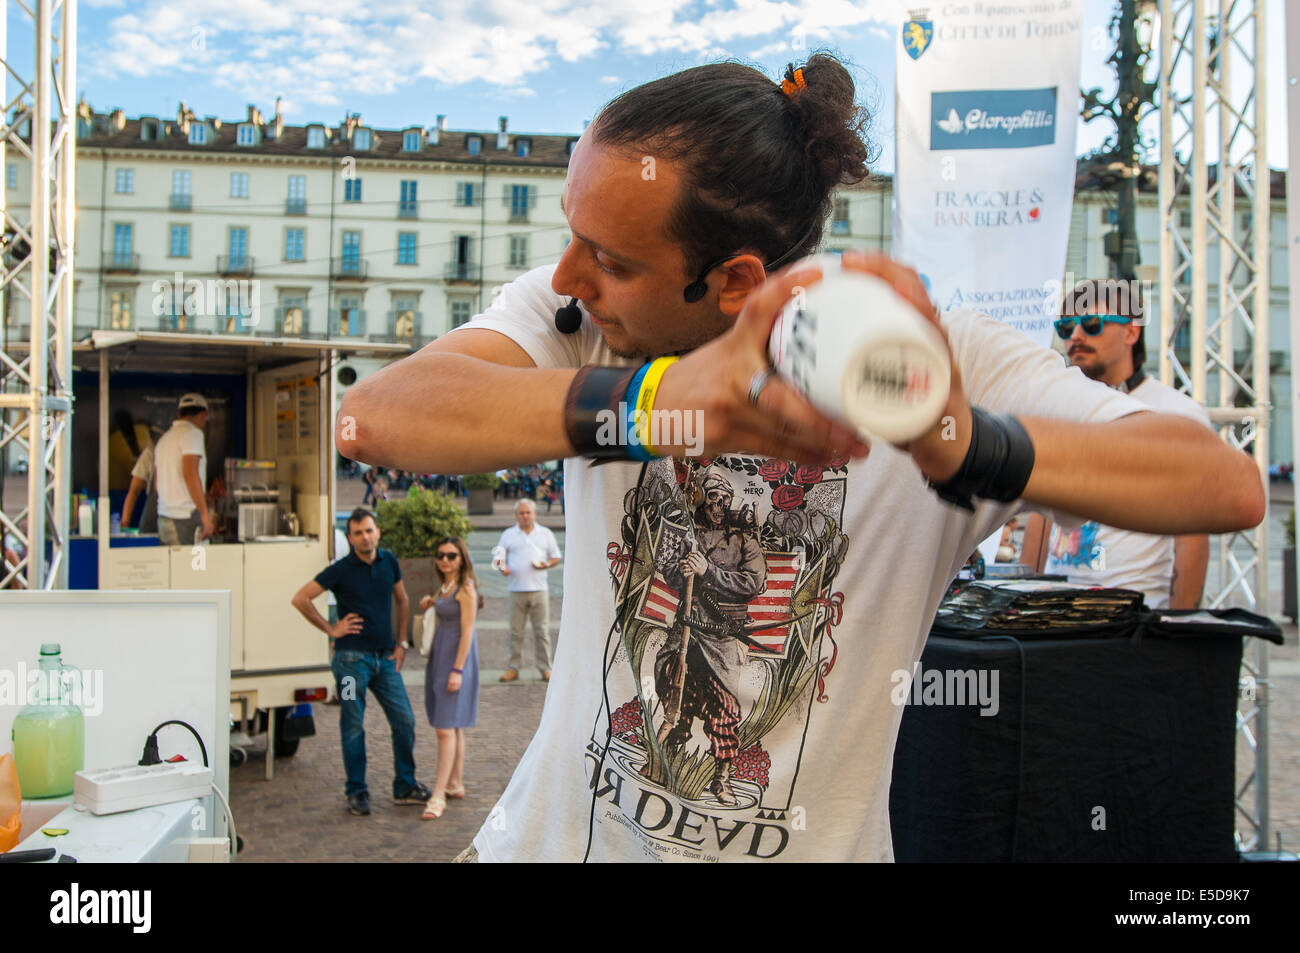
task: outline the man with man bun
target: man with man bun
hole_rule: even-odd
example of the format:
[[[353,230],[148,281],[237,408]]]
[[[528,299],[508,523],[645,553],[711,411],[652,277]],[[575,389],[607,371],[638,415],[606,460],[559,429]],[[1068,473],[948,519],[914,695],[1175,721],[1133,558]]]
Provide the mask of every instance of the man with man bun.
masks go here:
[[[904,447],[867,442],[819,412],[769,369],[765,348],[773,322],[796,288],[818,280],[818,269],[788,264],[817,249],[835,188],[864,179],[869,154],[852,78],[836,58],[818,53],[778,82],[736,62],[696,66],[629,90],[604,107],[572,150],[561,202],[573,236],[557,262],[521,275],[476,319],[349,389],[340,411],[339,448],[352,458],[424,472],[484,472],[529,461],[564,458],[567,502],[564,631],[541,724],[495,809],[462,861],[891,861],[888,803],[893,748],[903,710],[891,702],[892,672],[913,670],[946,585],[978,543],[1015,512],[1029,506],[1151,533],[1217,532],[1254,525],[1265,513],[1262,485],[1253,462],[1190,420],[1158,413],[1063,366],[1060,356],[973,310],[936,314],[915,271],[882,255],[844,253],[843,267],[882,277],[943,331],[952,359],[950,393],[941,424]],[[666,701],[654,665],[675,631],[728,612],[724,599],[668,570],[701,536],[692,516],[710,476],[746,506],[762,565],[762,589],[744,604],[747,655],[731,679],[741,716],[725,785],[715,783],[723,760],[698,719],[686,738],[659,739]],[[635,436],[634,408],[701,415],[703,450],[609,438],[598,424],[620,408]],[[460,410],[431,423],[409,408],[449,401]]]

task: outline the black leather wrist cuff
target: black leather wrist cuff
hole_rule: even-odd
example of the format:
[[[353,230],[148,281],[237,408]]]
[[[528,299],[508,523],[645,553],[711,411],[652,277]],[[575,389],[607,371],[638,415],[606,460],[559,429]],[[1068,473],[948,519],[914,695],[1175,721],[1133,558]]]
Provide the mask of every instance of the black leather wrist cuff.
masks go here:
[[[972,432],[970,445],[962,465],[952,478],[942,484],[926,481],[941,499],[969,510],[974,510],[972,496],[1008,503],[1021,496],[1032,472],[1035,457],[1033,444],[1022,424],[1014,416],[994,414],[972,406]]]
[[[599,459],[628,459],[627,445],[618,439],[626,429],[624,421],[618,414],[619,404],[625,400],[627,389],[640,366],[624,368],[587,365],[579,370],[566,394],[564,406],[564,423],[567,436],[577,455]],[[604,416],[603,411],[608,411],[613,417]],[[599,439],[603,425],[604,439]]]

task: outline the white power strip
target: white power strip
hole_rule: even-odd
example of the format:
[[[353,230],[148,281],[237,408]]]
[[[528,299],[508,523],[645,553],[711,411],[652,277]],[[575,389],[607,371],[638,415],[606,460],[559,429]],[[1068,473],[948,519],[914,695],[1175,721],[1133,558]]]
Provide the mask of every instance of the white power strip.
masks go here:
[[[186,761],[145,766],[133,765],[115,768],[76,772],[74,779],[74,806],[97,815],[109,814],[204,796],[210,792],[214,774],[210,768]]]

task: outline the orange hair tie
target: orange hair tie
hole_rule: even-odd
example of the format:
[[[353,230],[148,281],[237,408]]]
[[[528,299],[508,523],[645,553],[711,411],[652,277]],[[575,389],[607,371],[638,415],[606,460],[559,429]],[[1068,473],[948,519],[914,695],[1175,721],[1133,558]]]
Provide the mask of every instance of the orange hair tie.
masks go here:
[[[792,82],[788,79],[782,79],[781,86],[783,93],[787,95],[792,95],[799,89],[806,88],[806,81],[804,80],[802,68],[793,71],[794,82]]]

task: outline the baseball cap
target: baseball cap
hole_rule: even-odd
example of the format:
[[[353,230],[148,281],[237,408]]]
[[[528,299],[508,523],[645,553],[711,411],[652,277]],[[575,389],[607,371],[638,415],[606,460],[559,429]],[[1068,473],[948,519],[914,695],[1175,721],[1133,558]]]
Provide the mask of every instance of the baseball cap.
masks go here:
[[[208,407],[207,401],[201,394],[192,392],[183,395],[180,399],[178,409],[183,410],[192,408],[196,408],[207,411]]]

